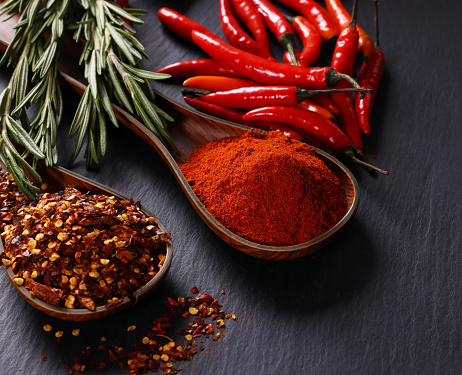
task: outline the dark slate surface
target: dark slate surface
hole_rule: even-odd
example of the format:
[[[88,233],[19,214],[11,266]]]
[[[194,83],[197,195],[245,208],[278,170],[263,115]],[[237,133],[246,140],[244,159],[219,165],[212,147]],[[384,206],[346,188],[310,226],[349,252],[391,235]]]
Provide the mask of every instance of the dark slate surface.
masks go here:
[[[103,335],[108,338],[107,345],[129,347],[142,338],[152,319],[164,313],[162,302],[167,296],[186,295],[192,286],[220,298],[226,310],[237,314],[238,319],[228,324],[224,337],[217,342],[207,342],[205,351],[183,366],[185,374],[457,374],[462,371],[461,318],[461,182],[460,164],[462,160],[461,94],[460,3],[448,0],[437,3],[428,0],[390,1],[381,2],[381,44],[388,62],[373,117],[373,134],[365,140],[365,147],[376,163],[390,170],[390,177],[370,176],[366,171],[352,167],[361,187],[361,204],[351,225],[333,244],[311,257],[283,263],[253,259],[224,244],[200,219],[183,194],[172,174],[155,152],[126,129],[110,129],[108,154],[98,171],[86,171],[80,158],[73,170],[140,200],[164,222],[174,237],[174,260],[168,275],[155,294],[140,304],[116,316],[93,322],[73,323],[50,318],[26,304],[10,284],[4,271],[0,272],[0,344],[0,374],[65,374],[62,364],[88,345],[96,346]],[[217,1],[159,1],[137,0],[132,5],[150,10],[138,34],[153,61],[144,65],[153,69],[175,61],[203,56],[198,50],[163,30],[157,22],[155,12],[163,4],[180,10],[222,35],[217,16]],[[67,136],[68,126],[78,102],[77,96],[65,88],[67,110],[59,133],[60,163],[65,164],[73,147]],[[372,34],[372,1],[361,1],[358,21]],[[65,333],[61,342],[41,329],[46,322]],[[159,84],[156,88],[179,101],[178,86]],[[0,74],[1,88],[6,87],[12,71],[2,68]],[[119,374],[119,368],[113,363],[106,370],[92,373]],[[82,329],[78,338],[70,335],[74,328]],[[127,332],[126,327],[137,324],[138,330]],[[42,361],[41,354],[48,355],[48,361]]]

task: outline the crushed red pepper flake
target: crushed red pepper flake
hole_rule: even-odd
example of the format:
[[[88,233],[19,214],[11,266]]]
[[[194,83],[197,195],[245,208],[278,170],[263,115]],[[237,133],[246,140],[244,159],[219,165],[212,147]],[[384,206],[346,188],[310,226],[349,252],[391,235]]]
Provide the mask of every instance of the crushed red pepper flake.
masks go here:
[[[136,350],[129,353],[119,354],[124,349],[120,347],[107,350],[111,362],[117,362],[120,368],[124,367],[123,359],[125,359],[130,375],[140,375],[149,371],[153,372],[160,371],[164,374],[178,374],[183,369],[175,367],[178,362],[189,360],[200,351],[204,351],[204,345],[197,346],[197,340],[202,343],[213,334],[212,340],[216,341],[223,335],[217,331],[224,328],[223,320],[226,315],[220,303],[208,294],[198,294],[193,298],[189,297],[181,298],[168,298],[164,304],[168,310],[163,317],[154,319],[150,328],[140,342],[135,344]],[[93,355],[102,350],[101,346],[95,349],[87,348],[80,356],[71,358],[73,364],[64,364],[70,374],[96,368],[103,365],[93,358]],[[175,316],[194,319],[187,325],[195,327],[190,329],[176,329],[177,339],[174,335],[175,327],[171,319]],[[190,308],[198,310],[196,315],[189,315]],[[212,320],[213,316],[217,322],[214,326],[205,320]]]
[[[54,306],[69,308],[83,308],[94,310],[99,306],[112,307],[122,302],[125,297],[132,297],[134,292],[150,281],[160,270],[164,263],[166,255],[166,243],[171,240],[171,235],[160,228],[153,217],[149,216],[140,209],[139,204],[132,199],[124,201],[116,197],[88,193],[84,194],[73,188],[68,188],[57,193],[41,190],[34,201],[25,199],[8,172],[3,174],[0,180],[0,231],[4,246],[4,251],[0,256],[2,263],[13,271],[16,284],[25,286],[32,295]]]

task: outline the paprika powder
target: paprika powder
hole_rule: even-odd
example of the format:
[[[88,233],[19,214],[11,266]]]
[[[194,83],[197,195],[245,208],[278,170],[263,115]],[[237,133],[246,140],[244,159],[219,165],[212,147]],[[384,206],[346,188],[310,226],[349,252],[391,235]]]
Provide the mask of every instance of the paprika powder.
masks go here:
[[[334,226],[347,213],[347,203],[344,189],[335,175],[316,155],[315,151],[308,145],[291,139],[280,132],[270,132],[266,135],[253,131],[249,131],[241,136],[224,138],[199,147],[191,156],[188,162],[180,165],[180,169],[198,198],[211,214],[226,228],[237,235],[252,242],[272,246],[291,246],[309,241],[321,235]]]

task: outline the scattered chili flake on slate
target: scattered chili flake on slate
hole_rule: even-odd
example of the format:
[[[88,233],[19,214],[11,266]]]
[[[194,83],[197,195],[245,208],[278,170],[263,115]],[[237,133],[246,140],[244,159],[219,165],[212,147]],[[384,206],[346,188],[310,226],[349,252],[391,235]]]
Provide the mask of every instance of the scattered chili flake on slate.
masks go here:
[[[0,258],[5,267],[11,267],[16,284],[25,286],[31,294],[54,306],[94,310],[99,306],[111,307],[121,302],[147,283],[159,272],[165,260],[166,242],[171,240],[171,235],[160,229],[154,217],[146,215],[139,207],[139,203],[132,199],[124,201],[114,196],[91,194],[84,194],[71,187],[57,193],[46,192],[46,185],[42,187],[34,201],[26,200],[9,174],[5,172],[0,180],[0,230],[5,249]]]
[[[198,288],[195,286],[191,288],[190,291],[191,293],[196,294],[198,293]]]
[[[117,362],[120,368],[124,367],[122,360],[126,360],[130,375],[140,375],[149,372],[161,371],[165,375],[179,374],[182,369],[173,366],[181,361],[187,361],[200,351],[205,350],[203,345],[196,349],[199,338],[201,343],[205,343],[205,339],[210,338],[216,342],[223,334],[218,331],[225,327],[223,319],[227,316],[218,300],[207,294],[197,294],[194,298],[190,297],[168,298],[164,304],[168,310],[163,317],[154,319],[152,325],[140,342],[135,344],[135,350],[128,353],[120,353],[124,350],[120,347],[107,351],[111,362]],[[70,374],[104,366],[100,362],[94,359],[92,355],[105,348],[101,346],[95,349],[87,348],[81,356],[72,358],[73,365],[64,364]],[[172,321],[173,316],[191,317],[192,321],[188,323],[189,329],[177,328]],[[196,316],[188,315],[191,309],[197,310]],[[216,321],[215,325],[206,322],[207,319]]]
[[[46,361],[47,359],[47,355],[43,354],[42,353],[42,357],[41,355],[43,361]]]

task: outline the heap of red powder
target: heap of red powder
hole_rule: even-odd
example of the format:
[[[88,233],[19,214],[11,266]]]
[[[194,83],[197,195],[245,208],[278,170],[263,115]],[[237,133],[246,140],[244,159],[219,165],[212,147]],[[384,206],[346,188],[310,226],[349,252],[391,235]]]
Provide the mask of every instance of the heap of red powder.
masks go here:
[[[237,235],[256,243],[273,246],[289,246],[309,241],[321,235],[336,224],[347,213],[347,204],[344,190],[335,174],[320,160],[310,146],[291,139],[280,132],[271,132],[266,136],[250,131],[239,137],[229,137],[201,146],[192,154],[188,163],[182,164],[180,168],[198,198],[212,215],[224,226]]]

